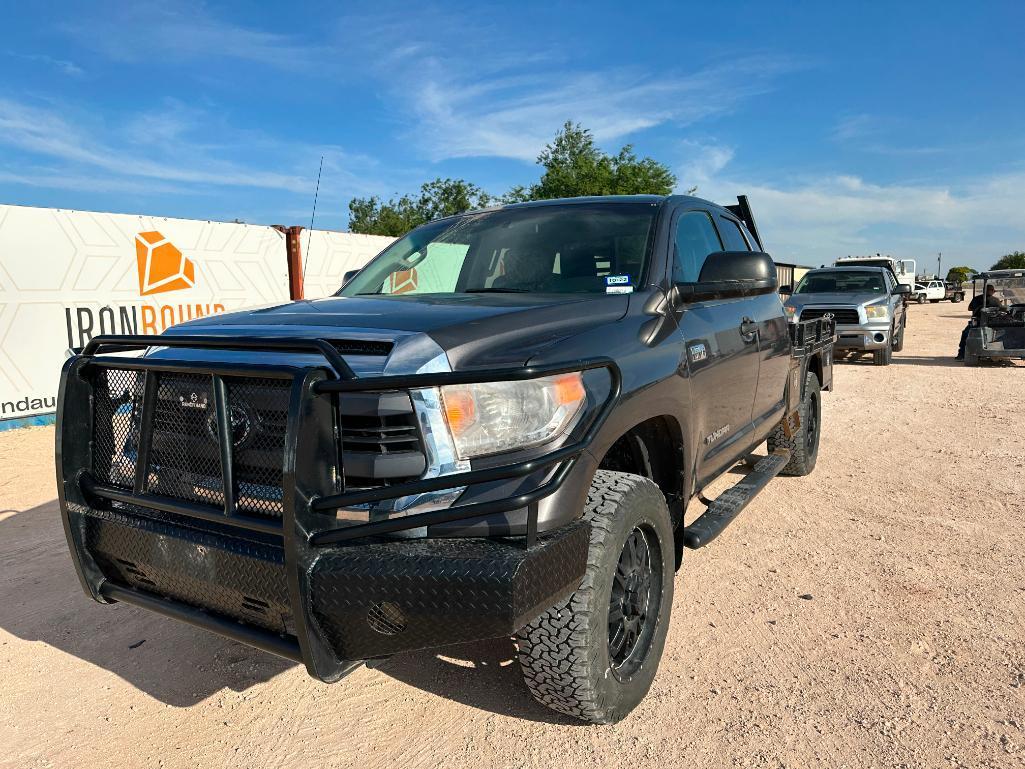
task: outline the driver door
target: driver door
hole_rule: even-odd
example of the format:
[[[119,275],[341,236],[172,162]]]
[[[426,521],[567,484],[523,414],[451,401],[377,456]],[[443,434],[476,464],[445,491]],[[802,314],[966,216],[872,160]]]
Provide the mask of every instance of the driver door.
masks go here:
[[[746,443],[752,430],[752,413],[758,380],[759,358],[757,335],[748,300],[742,297],[688,300],[687,287],[700,286],[698,279],[706,256],[725,249],[708,210],[692,209],[677,212],[673,226],[673,281],[676,285],[674,309],[683,343],[683,359],[680,368],[690,380],[692,422],[689,428],[698,438],[697,477],[699,486],[734,462],[738,445]]]

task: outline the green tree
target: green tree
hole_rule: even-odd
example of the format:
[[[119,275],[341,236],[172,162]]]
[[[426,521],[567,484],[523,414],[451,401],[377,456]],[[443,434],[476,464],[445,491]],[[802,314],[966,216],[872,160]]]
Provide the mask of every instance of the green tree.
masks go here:
[[[540,180],[528,188],[515,187],[502,199],[507,202],[593,195],[669,194],[676,183],[676,177],[667,166],[649,157],[638,159],[631,145],[626,145],[615,155],[608,155],[596,146],[591,131],[568,120],[562,130],[540,154],[536,162],[544,168]]]
[[[493,198],[476,185],[460,179],[438,179],[422,184],[418,196],[406,195],[384,201],[377,197],[355,198],[349,202],[349,228],[353,233],[399,236],[429,221],[499,202],[505,203],[578,196],[646,194],[668,195],[678,180],[667,166],[649,157],[638,158],[631,145],[624,145],[616,155],[608,155],[596,146],[591,131],[568,120],[551,143],[538,155],[537,163],[544,168],[540,179],[531,186],[516,186],[499,198]]]
[[[946,281],[957,283],[964,283],[975,273],[975,269],[965,266],[951,267],[946,276]]]
[[[1025,252],[1015,251],[1013,253],[1003,256],[993,265],[991,269],[1025,269]]]
[[[349,230],[355,233],[381,235],[396,237],[432,220],[487,206],[491,203],[491,197],[477,186],[464,180],[439,178],[423,184],[417,197],[405,195],[384,202],[375,196],[364,198],[355,198],[349,202]]]

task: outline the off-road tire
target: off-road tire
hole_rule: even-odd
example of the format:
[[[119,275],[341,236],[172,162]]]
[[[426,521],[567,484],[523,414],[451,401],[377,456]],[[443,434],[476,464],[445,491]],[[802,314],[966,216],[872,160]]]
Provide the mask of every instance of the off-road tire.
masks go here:
[[[791,453],[791,458],[780,474],[795,477],[806,476],[814,470],[818,454],[821,426],[821,391],[819,379],[812,370],[806,373],[803,395],[798,410],[801,426],[789,439],[783,426],[785,417],[768,437],[767,448],[770,453],[779,448],[788,449]]]
[[[892,342],[887,344],[884,348],[873,350],[873,363],[877,366],[887,366],[891,364],[893,350]]]
[[[517,633],[518,656],[526,685],[535,699],[551,709],[595,724],[615,723],[630,713],[648,692],[662,655],[673,601],[674,545],[669,512],[662,492],[652,481],[632,474],[598,470],[588,492],[584,515],[591,525],[591,538],[585,575],[577,591]],[[635,646],[639,655],[629,669],[617,674],[610,661],[610,599],[625,544],[635,531],[643,532],[650,556],[652,583],[660,570],[660,584],[649,589],[650,600],[658,594],[658,605],[648,626],[646,647]]]
[[[918,294],[917,297],[917,302],[918,304],[922,304],[926,302],[926,296],[923,294]]]
[[[900,352],[903,350],[906,327],[904,323],[902,323],[898,334],[893,337],[893,341],[892,348],[893,352]]]

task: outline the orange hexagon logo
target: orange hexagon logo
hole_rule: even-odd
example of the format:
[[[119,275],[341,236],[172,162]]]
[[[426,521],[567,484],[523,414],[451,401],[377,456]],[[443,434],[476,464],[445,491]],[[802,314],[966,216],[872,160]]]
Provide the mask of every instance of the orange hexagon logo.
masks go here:
[[[189,288],[195,286],[195,267],[192,261],[184,256],[180,250],[158,231],[138,233],[135,239],[140,292],[142,296]]]
[[[393,273],[389,277],[389,289],[391,294],[398,294],[416,291],[419,283],[417,269],[414,267],[407,270],[399,270]]]

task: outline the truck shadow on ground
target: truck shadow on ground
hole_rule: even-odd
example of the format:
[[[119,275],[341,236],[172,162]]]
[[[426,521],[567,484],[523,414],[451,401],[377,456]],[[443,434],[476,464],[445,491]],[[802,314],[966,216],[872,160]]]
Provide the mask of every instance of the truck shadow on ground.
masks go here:
[[[189,707],[227,688],[239,692],[294,667],[294,663],[128,605],[103,606],[90,600],[83,592],[69,556],[56,500],[0,519],[0,559],[4,573],[0,583],[0,628],[23,640],[42,643],[101,668],[106,669],[147,694],[173,707]]]
[[[548,709],[536,702],[530,695],[523,682],[514,641],[510,638],[500,638],[398,655],[381,664],[380,672],[417,689],[481,710],[524,720],[554,724],[584,726],[584,722]]]
[[[295,663],[126,604],[104,606],[91,601],[83,592],[71,562],[56,500],[25,511],[4,510],[0,519],[0,563],[4,564],[0,586],[0,628],[23,641],[43,644],[108,671],[151,697],[174,707],[191,707],[226,689],[239,693],[295,667]],[[384,663],[379,672],[405,684],[478,709],[528,720],[560,724],[583,724],[577,720],[557,714],[536,703],[524,687],[512,639],[503,638],[399,655]],[[344,679],[331,688],[343,700],[348,682]]]
[[[953,355],[943,356],[910,356],[899,354],[892,358],[892,365],[930,366],[937,367],[953,367],[964,368],[963,361],[956,360]]]

